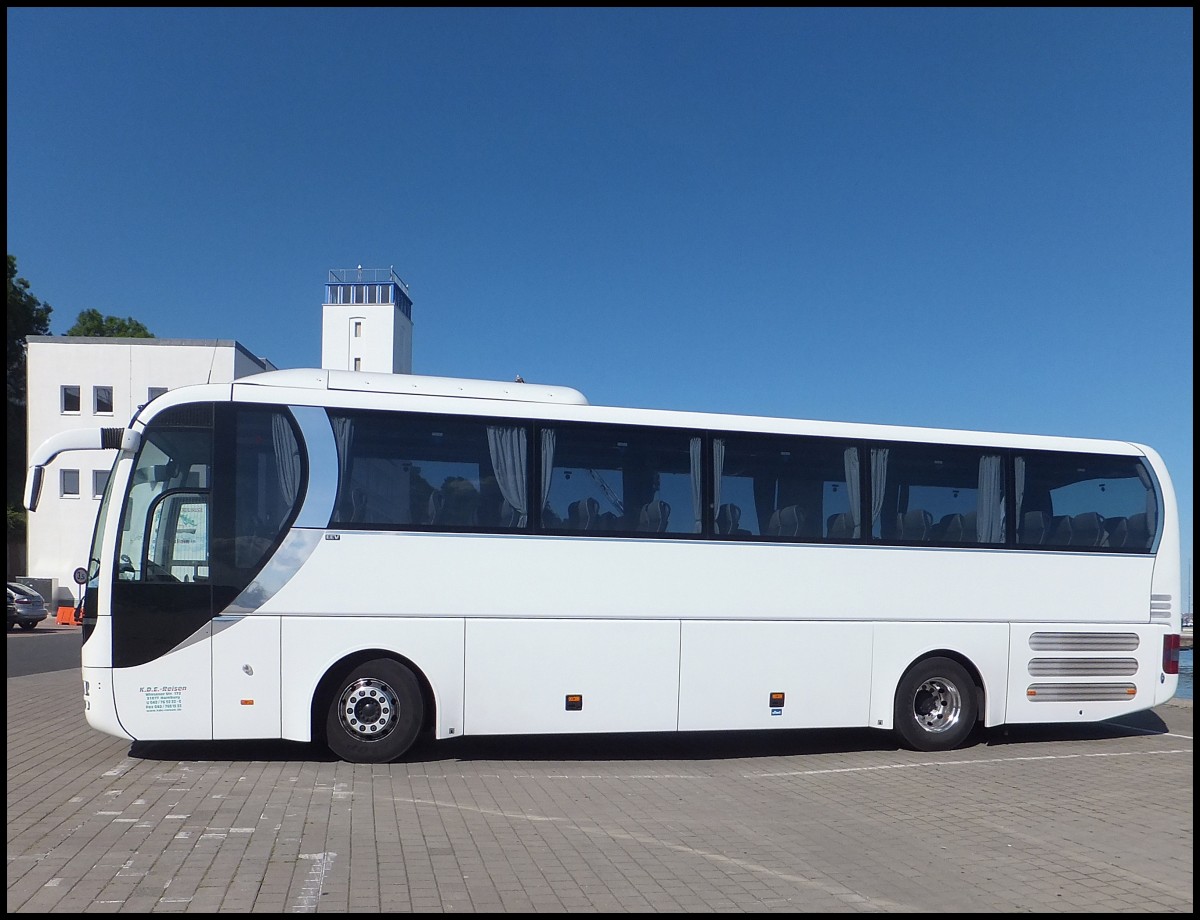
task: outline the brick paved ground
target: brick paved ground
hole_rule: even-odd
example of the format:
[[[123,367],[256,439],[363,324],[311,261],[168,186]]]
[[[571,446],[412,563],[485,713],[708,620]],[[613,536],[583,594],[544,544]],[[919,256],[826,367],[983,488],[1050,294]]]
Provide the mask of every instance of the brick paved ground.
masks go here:
[[[681,736],[472,739],[421,745],[409,762],[385,766],[347,765],[307,746],[281,743],[131,745],[91,730],[84,721],[77,670],[8,679],[8,911],[13,912],[756,912],[760,911],[979,912],[1193,912],[1192,705],[1175,702],[1117,725],[1012,730],[948,755],[899,751],[887,735],[864,730]]]

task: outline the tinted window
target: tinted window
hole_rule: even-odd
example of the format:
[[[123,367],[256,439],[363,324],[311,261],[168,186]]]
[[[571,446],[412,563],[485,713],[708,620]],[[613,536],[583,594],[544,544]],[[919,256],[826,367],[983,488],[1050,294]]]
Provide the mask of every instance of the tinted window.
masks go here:
[[[233,524],[235,537],[233,559],[235,570],[254,570],[263,562],[267,553],[282,537],[284,529],[292,517],[302,490],[303,465],[299,446],[287,411],[265,407],[238,407],[235,425],[235,445]]]
[[[1147,551],[1153,544],[1157,526],[1157,500],[1149,474],[1142,462],[1135,458],[1046,452],[1019,454],[1015,461],[1018,543],[1024,546],[1045,546],[1126,551]]]
[[[540,446],[542,475],[542,526],[548,529],[584,533],[600,532],[649,535],[661,533],[698,534],[702,530],[701,459],[701,437],[679,430],[598,426],[584,428],[565,426],[542,430]]]
[[[529,525],[529,505],[527,493],[528,433],[524,426],[440,416],[334,411],[330,415],[339,454],[339,487],[333,522],[368,527],[522,529]]]
[[[713,439],[714,485],[714,532],[723,537],[763,537],[786,540],[843,541],[857,539],[859,512],[859,449],[847,443],[809,438],[762,435],[723,435]]]
[[[1005,541],[1003,456],[998,452],[990,453],[979,449],[940,445],[904,444],[871,448],[871,511],[873,536],[885,542],[959,544],[1001,544]]]

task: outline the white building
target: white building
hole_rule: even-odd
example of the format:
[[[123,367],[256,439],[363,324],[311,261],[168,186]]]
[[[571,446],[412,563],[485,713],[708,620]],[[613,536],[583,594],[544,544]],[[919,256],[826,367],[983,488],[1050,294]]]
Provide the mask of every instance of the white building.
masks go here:
[[[220,383],[276,368],[269,360],[255,356],[237,341],[145,338],[28,336],[27,343],[28,452],[61,431],[80,428],[125,427],[138,408],[163,391],[194,383]],[[392,270],[358,269],[330,270],[322,313],[322,368],[394,373],[412,373],[412,302],[403,281]],[[74,604],[78,592],[71,573],[86,564],[99,501],[115,456],[111,451],[65,453],[50,465],[37,512],[28,515],[26,577],[38,579],[37,587],[51,599],[51,606]]]

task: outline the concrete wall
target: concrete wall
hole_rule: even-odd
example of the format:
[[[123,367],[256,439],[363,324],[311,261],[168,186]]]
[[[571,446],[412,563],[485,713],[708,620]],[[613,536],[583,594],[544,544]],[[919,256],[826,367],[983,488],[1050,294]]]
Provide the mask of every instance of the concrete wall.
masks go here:
[[[412,323],[395,304],[325,304],[323,308],[322,331],[322,367],[327,369],[350,370],[390,373],[412,373]],[[355,367],[355,357],[360,360],[359,367]]]

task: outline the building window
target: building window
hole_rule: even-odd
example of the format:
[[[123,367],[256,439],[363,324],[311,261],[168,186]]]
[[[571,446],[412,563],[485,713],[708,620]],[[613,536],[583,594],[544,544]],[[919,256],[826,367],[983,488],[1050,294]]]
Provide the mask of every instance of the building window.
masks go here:
[[[93,497],[98,499],[103,496],[110,474],[110,470],[93,470],[92,485]]]
[[[80,412],[81,406],[81,388],[77,385],[65,385],[61,387],[61,411],[65,414],[70,413],[75,414]]]
[[[357,371],[361,371],[361,358],[357,357],[353,359],[353,370]]]
[[[362,321],[355,321],[353,325],[353,334],[355,338],[359,338],[362,334]]]
[[[60,485],[60,493],[63,498],[78,498],[80,487],[80,475],[78,470],[70,469],[63,469],[61,472]]]
[[[149,387],[147,393],[148,393],[147,402],[151,401],[167,392],[168,388],[166,387]]]
[[[93,388],[94,396],[94,410],[95,414],[112,414],[114,410],[113,397],[113,386],[97,386]]]

